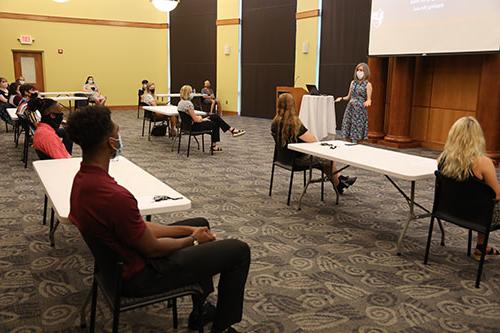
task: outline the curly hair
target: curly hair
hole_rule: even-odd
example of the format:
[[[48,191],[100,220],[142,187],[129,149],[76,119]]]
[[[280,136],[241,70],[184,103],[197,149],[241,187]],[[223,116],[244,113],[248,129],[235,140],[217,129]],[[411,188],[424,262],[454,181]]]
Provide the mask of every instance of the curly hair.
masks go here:
[[[473,163],[480,157],[485,155],[485,140],[483,132],[479,123],[474,117],[468,116],[459,119],[453,124],[449,132],[443,151],[437,160],[442,166],[442,174],[446,176],[460,181],[464,181],[471,175]]]
[[[90,106],[83,108],[77,112],[73,112],[69,117],[66,129],[72,141],[79,145],[84,153],[88,152],[91,153],[112,133],[114,125],[111,116],[111,112],[106,106]]]

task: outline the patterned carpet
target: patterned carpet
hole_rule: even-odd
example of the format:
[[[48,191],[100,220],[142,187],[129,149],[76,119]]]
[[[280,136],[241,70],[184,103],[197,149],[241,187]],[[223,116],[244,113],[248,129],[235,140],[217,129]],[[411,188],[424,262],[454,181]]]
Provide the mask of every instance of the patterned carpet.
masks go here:
[[[170,150],[169,138],[156,136],[151,142],[139,135],[142,121],[137,119],[133,111],[115,111],[113,115],[121,130],[125,145],[124,155],[192,200],[194,206],[190,211],[154,216],[153,221],[167,223],[189,217],[202,216],[207,217],[220,238],[236,237],[249,243],[252,250],[252,265],[246,288],[244,318],[237,328],[244,332],[274,333],[327,332],[356,332],[363,333],[402,332],[498,332],[500,328],[500,265],[494,262],[487,263],[480,290],[473,287],[478,263],[466,256],[466,231],[446,224],[446,247],[439,246],[439,231],[435,231],[429,266],[422,264],[429,220],[412,223],[404,243],[402,256],[395,256],[395,243],[407,212],[407,204],[383,176],[353,168],[346,170],[346,174],[358,176],[358,182],[342,196],[339,206],[335,206],[333,189],[326,185],[326,202],[319,201],[319,185],[315,184],[308,191],[301,211],[295,209],[303,178],[296,177],[291,207],[285,206],[289,173],[277,169],[273,197],[267,196],[274,143],[269,133],[270,120],[227,117],[231,125],[247,129],[248,134],[237,139],[223,134],[222,151],[213,156],[194,149],[189,159]],[[48,227],[41,225],[44,192],[30,164],[25,170],[20,161],[21,147],[15,149],[10,131],[0,134],[0,294],[0,332],[79,332],[79,309],[90,287],[93,262],[76,229],[71,226],[63,226],[56,234],[56,248],[51,248],[47,242]],[[180,329],[172,329],[171,312],[161,305],[122,314],[121,332],[187,332],[187,318],[191,304],[187,297],[180,302]],[[427,207],[432,205],[433,180],[417,183],[417,201]],[[98,331],[110,331],[111,314],[101,299],[98,306]],[[409,152],[434,157],[437,153],[416,149]],[[498,234],[492,236],[492,244],[500,245]],[[402,183],[404,189],[409,190],[409,184]],[[30,162],[36,155],[30,151]]]

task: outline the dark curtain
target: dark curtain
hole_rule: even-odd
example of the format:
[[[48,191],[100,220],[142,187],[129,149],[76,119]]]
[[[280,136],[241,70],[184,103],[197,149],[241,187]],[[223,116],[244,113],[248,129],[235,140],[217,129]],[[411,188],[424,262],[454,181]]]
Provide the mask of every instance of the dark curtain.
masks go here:
[[[322,14],[320,56],[320,73],[319,81],[320,91],[324,94],[330,94],[336,96],[346,96],[350,83],[353,78],[354,68],[359,62],[367,62],[368,58],[368,50],[371,4],[371,0],[323,0],[322,5]],[[337,129],[340,129],[342,121],[346,103],[343,102],[336,104],[336,111]]]
[[[174,11],[170,12],[170,51],[171,61],[170,65],[171,71],[171,91],[176,94],[183,84],[187,84],[192,85],[197,92],[203,87],[203,82],[207,79],[211,81],[213,90],[216,89],[216,37],[217,0],[182,0]],[[147,50],[145,50],[145,59],[147,59]]]
[[[296,0],[243,0],[242,6],[242,38],[241,71],[241,115],[248,116],[270,118],[274,117],[275,111],[275,86],[293,86],[294,80],[296,25]]]

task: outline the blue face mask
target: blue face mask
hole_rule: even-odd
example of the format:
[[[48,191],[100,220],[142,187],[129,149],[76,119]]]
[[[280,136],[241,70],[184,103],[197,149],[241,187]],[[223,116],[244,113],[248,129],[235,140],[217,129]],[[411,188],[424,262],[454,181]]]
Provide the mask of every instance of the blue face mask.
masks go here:
[[[118,139],[114,138],[112,138],[113,140],[118,142],[118,146],[113,148],[115,149],[115,152],[113,154],[112,159],[114,159],[122,155],[123,149],[123,144],[122,139],[120,134],[118,134]]]

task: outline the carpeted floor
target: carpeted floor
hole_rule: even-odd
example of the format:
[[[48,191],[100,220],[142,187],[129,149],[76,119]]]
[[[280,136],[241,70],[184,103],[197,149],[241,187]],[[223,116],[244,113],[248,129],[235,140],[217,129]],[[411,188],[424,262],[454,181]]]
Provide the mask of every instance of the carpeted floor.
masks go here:
[[[153,217],[153,222],[168,223],[188,217],[202,216],[207,217],[220,238],[235,237],[250,243],[252,251],[252,265],[246,288],[244,318],[237,328],[244,332],[276,333],[285,332],[356,332],[363,333],[404,332],[500,332],[500,261],[486,264],[481,289],[473,288],[478,263],[466,256],[466,231],[446,224],[446,247],[439,246],[439,231],[435,231],[429,266],[422,265],[429,219],[412,223],[404,243],[402,256],[395,256],[395,242],[407,213],[407,203],[381,175],[352,168],[344,174],[358,176],[358,182],[344,194],[336,207],[333,189],[326,185],[326,201],[319,201],[319,185],[315,184],[307,192],[301,212],[295,208],[302,185],[302,177],[296,176],[291,207],[285,206],[289,173],[277,169],[272,198],[268,196],[273,144],[269,131],[270,120],[228,117],[229,124],[247,129],[247,134],[236,139],[223,134],[222,151],[213,156],[194,149],[189,158],[171,151],[169,138],[155,136],[150,143],[140,135],[142,120],[136,119],[135,111],[115,111],[112,116],[120,126],[125,145],[123,155],[193,200],[192,210]],[[43,190],[31,164],[25,170],[20,161],[21,147],[15,149],[11,133],[1,132],[0,140],[0,332],[79,332],[79,309],[90,287],[93,262],[76,229],[71,226],[63,226],[56,234],[56,248],[50,248],[47,239],[47,227],[42,225]],[[187,332],[187,318],[191,304],[187,297],[180,302],[180,328],[173,331],[170,312],[162,304],[124,314],[121,318],[121,332]],[[433,180],[417,183],[417,201],[430,209],[432,201]],[[98,307],[98,331],[110,331],[111,315],[102,299]],[[408,152],[434,157],[437,153],[416,149]],[[499,235],[492,235],[492,243],[500,246]],[[30,161],[37,157],[31,150]],[[406,191],[410,185],[401,183]]]

